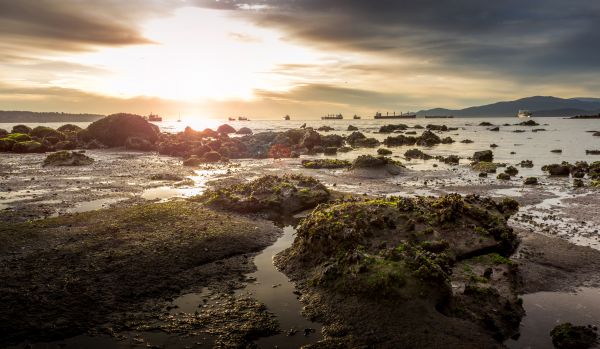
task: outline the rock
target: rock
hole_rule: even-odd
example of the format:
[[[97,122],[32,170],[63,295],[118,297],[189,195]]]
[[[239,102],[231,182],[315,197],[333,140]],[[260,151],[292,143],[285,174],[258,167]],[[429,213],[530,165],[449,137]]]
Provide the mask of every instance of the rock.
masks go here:
[[[402,130],[407,130],[408,128],[408,126],[404,124],[398,124],[394,125],[385,125],[380,127],[379,132],[380,133],[391,133],[395,131]]]
[[[288,175],[280,176],[266,175],[249,182],[216,189],[208,189],[200,196],[192,199],[203,202],[210,206],[242,213],[252,213],[261,212],[281,214],[290,214],[314,207],[320,203],[327,201],[330,195],[326,187],[314,178],[300,175]]]
[[[386,148],[381,148],[377,149],[377,154],[380,155],[391,155],[392,153],[392,151]]]
[[[537,185],[538,183],[538,178],[536,177],[528,177],[524,180],[524,184],[527,185]]]
[[[347,131],[358,131],[358,127],[352,126],[354,125],[349,125],[347,129]]]
[[[428,130],[427,130],[423,132],[421,136],[417,138],[416,144],[422,146],[431,146],[442,143],[441,142],[441,138],[436,135],[432,132]]]
[[[352,170],[373,169],[379,170],[381,169],[385,170],[387,174],[396,175],[401,174],[403,167],[401,163],[390,158],[382,156],[375,157],[370,155],[359,155],[353,162],[351,168]]]
[[[460,157],[459,157],[456,155],[450,155],[446,157],[442,156],[436,156],[436,159],[446,164],[453,165],[458,165],[460,161]]]
[[[517,124],[514,125],[523,126],[539,126],[539,124],[533,120],[529,119],[529,120],[524,121]]]
[[[534,165],[532,161],[530,160],[523,160],[520,162],[520,166],[523,168],[533,168]]]
[[[496,126],[497,127],[490,128],[489,131],[498,132],[500,131],[500,127]]]
[[[448,131],[448,127],[445,125],[438,125],[428,124],[427,126],[426,124],[426,129],[436,131]]]
[[[321,144],[319,145],[326,147],[336,147],[336,148],[340,147],[344,145],[344,137],[343,137],[339,135],[323,135],[319,138],[321,138]]]
[[[60,151],[48,155],[44,161],[43,166],[77,166],[90,165],[95,161],[81,152]]]
[[[125,148],[129,150],[148,151],[152,151],[156,150],[156,148],[154,144],[153,144],[149,141],[143,138],[137,137],[128,137],[125,142]]]
[[[477,177],[484,178],[488,177],[488,173],[486,172],[481,172],[477,175],[479,176]]]
[[[468,144],[473,143],[475,142],[469,139],[463,139],[465,140],[461,140],[460,143]]]
[[[482,161],[478,161],[480,162],[475,162],[471,164],[471,168],[476,171],[480,172],[491,173],[496,173],[498,166],[499,168],[498,164],[492,162]]]
[[[434,158],[430,155],[425,153],[420,150],[415,148],[416,149],[411,149],[407,151],[404,153],[404,157],[408,159],[419,159],[428,160],[432,158]]]
[[[352,151],[352,148],[347,146],[343,146],[343,147],[338,148],[338,152],[347,152]]]
[[[22,125],[19,125],[13,126],[11,133],[17,133],[28,134],[33,130],[29,127],[21,124]]]
[[[20,133],[10,133],[12,134],[8,134],[5,138],[9,139],[15,142],[19,142],[30,141],[31,139],[31,138],[28,134]]]
[[[253,132],[250,128],[246,127],[241,127],[243,128],[238,129],[236,133],[239,134],[245,135],[249,135],[253,134]]]
[[[482,122],[478,125],[481,126],[494,126],[492,123],[488,122]]]
[[[586,150],[586,155],[600,155],[600,150]]]
[[[187,159],[183,161],[182,165],[185,166],[197,166],[203,163],[203,160],[199,157],[197,155],[193,155]]]
[[[550,333],[554,347],[558,349],[585,349],[590,348],[599,342],[598,341],[597,331],[590,326],[575,326],[568,322],[559,325],[553,328]]]
[[[206,162],[218,162],[222,160],[222,156],[217,152],[213,151],[208,151],[210,152],[205,153],[203,157],[203,160]]]
[[[0,138],[0,152],[9,152],[12,150],[13,146],[13,145],[17,142],[12,139],[8,138]]]
[[[51,141],[53,144],[59,141],[65,140],[65,135],[61,132],[45,126],[38,126],[34,128],[33,128],[29,134],[30,136],[35,137],[42,139],[46,139],[53,138],[57,140],[55,141]]]
[[[103,144],[101,143],[97,140],[94,139],[85,144],[84,148],[87,149],[103,149],[108,148]]]
[[[584,187],[584,183],[582,179],[578,178],[574,178],[573,181],[573,187],[578,188]]]
[[[334,129],[335,128],[325,125],[320,127],[316,130],[326,132],[333,131]]]
[[[227,124],[222,124],[224,125],[220,125],[217,129],[217,133],[224,134],[226,134],[235,133],[236,131],[233,127]]]
[[[549,173],[552,176],[569,176],[570,174],[570,166],[562,164],[553,164],[549,165],[542,166],[542,170]]]
[[[113,147],[124,146],[128,137],[136,137],[144,139],[153,144],[158,140],[159,131],[158,127],[145,120],[142,116],[131,114],[120,113],[107,116],[90,124],[87,129],[91,138],[96,139],[106,146]]]
[[[497,175],[497,179],[502,180],[510,180],[511,178],[511,176],[506,173],[500,173]]]
[[[15,142],[12,148],[12,151],[16,153],[42,153],[46,151],[46,149],[40,142],[34,141],[26,141],[22,142]]]
[[[397,136],[391,136],[386,138],[383,143],[387,146],[389,147],[398,146],[409,145],[413,145],[417,142],[417,138],[412,136],[399,135]]]
[[[491,144],[490,147],[492,148],[496,148],[499,146],[496,144]]]
[[[317,146],[321,145],[321,137],[318,132],[315,131],[311,129],[306,129],[306,131],[304,131],[304,134],[300,143],[301,145],[309,150],[313,149],[316,145]]]
[[[600,131],[596,131],[598,132],[593,133],[593,136],[600,136]]]
[[[4,138],[5,137],[9,134],[8,131],[7,131],[4,129],[0,129],[0,138]]]
[[[54,145],[54,149],[57,150],[73,150],[77,148],[78,146],[76,142],[70,141],[66,140],[68,141],[62,141],[58,142]]]
[[[486,150],[482,151],[478,151],[474,153],[472,157],[473,161],[478,162],[492,162],[493,160],[493,152],[490,150]]]
[[[346,160],[332,159],[315,159],[313,160],[302,160],[301,164],[303,168],[318,169],[328,169],[347,168],[351,166],[350,162]]]
[[[456,142],[450,137],[444,137],[446,138],[441,139],[441,143],[444,144],[450,144]]]
[[[336,155],[337,153],[337,148],[335,147],[325,147],[323,150],[324,155]]]
[[[553,153],[562,153],[562,150],[560,149],[555,149],[550,151]]]
[[[509,176],[513,176],[517,175],[519,171],[518,170],[516,167],[512,166],[508,166],[505,170],[504,173],[508,174]]]
[[[72,124],[66,124],[57,128],[57,131],[65,133],[66,132],[78,132],[82,130],[82,128],[76,125]]]

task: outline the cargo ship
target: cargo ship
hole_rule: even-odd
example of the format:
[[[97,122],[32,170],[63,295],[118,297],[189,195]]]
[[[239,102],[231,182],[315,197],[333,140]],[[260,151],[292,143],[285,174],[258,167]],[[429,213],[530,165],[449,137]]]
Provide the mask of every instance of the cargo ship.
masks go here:
[[[384,115],[381,114],[383,113],[377,112],[374,117],[374,119],[412,119],[416,118],[417,114],[409,112],[405,113],[396,114],[394,111],[392,115],[390,115],[389,112]]]
[[[343,119],[343,115],[341,114],[333,115],[335,114],[329,114],[325,116],[322,116],[321,119],[324,120],[339,120]]]
[[[160,122],[162,121],[162,117],[161,117],[156,114],[152,114],[148,115],[146,119],[149,121],[154,122]]]
[[[289,121],[291,119],[289,115],[285,115],[284,120]]]
[[[353,119],[357,120],[361,119],[361,117],[357,115],[355,115],[354,114]]]

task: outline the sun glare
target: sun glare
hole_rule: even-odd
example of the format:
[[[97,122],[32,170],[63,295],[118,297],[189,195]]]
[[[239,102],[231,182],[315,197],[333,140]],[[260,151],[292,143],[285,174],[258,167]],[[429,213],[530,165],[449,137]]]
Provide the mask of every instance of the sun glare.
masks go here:
[[[76,63],[100,67],[110,73],[85,79],[65,81],[62,87],[76,88],[119,97],[147,96],[186,101],[240,99],[252,99],[254,89],[287,90],[294,82],[294,77],[279,75],[272,72],[279,64],[313,64],[319,60],[319,55],[312,50],[283,42],[277,32],[260,28],[241,19],[234,18],[225,11],[221,11],[193,8],[183,8],[176,11],[171,17],[150,21],[143,26],[143,35],[157,44],[120,48],[112,48],[65,59]]]

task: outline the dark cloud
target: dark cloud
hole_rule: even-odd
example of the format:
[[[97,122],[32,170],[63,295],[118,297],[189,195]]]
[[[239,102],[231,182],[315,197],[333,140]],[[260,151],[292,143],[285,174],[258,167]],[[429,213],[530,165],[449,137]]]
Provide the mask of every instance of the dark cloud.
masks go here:
[[[257,4],[266,6],[263,11],[237,11],[256,23],[284,30],[290,39],[301,41],[322,49],[332,48],[380,54],[390,57],[406,57],[431,61],[431,67],[440,66],[449,71],[482,73],[491,72],[526,79],[533,77],[546,78],[562,74],[571,74],[600,68],[600,45],[595,44],[600,41],[600,2],[585,0],[507,0],[497,1],[463,0],[444,1],[434,0],[381,0],[375,1],[353,0],[303,0],[237,1],[229,0],[226,7],[231,10]],[[201,1],[200,6],[215,3],[210,1]]]
[[[138,32],[137,20],[154,12],[166,8],[167,3],[160,1],[89,1],[67,0],[61,1],[39,0],[0,0],[0,41],[4,47],[27,48],[63,51],[70,51],[88,49],[94,46],[116,46],[138,44],[145,44],[151,42]]]

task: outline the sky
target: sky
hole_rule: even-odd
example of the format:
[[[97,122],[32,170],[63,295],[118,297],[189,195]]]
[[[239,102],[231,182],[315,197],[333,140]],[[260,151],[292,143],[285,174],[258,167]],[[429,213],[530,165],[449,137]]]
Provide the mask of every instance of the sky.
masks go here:
[[[21,110],[101,113],[130,112],[141,114],[158,113],[168,118],[247,116],[253,118],[280,118],[284,115],[307,118],[334,113],[369,116],[378,111],[414,111],[436,107],[459,108],[536,95],[551,95],[561,97],[600,97],[600,0],[511,0],[493,1],[471,0],[285,0],[93,0],[0,0],[0,110]]]

